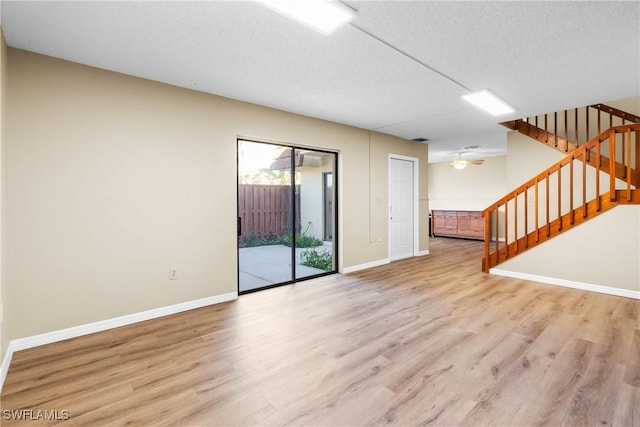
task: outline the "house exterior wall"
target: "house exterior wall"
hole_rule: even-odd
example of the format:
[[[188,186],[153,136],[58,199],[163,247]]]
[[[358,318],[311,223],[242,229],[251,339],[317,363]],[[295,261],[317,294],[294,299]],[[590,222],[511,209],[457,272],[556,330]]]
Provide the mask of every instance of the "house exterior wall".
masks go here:
[[[331,155],[322,158],[323,162],[316,167],[303,167],[300,171],[301,184],[300,197],[300,207],[301,205],[300,220],[301,232],[307,235],[318,239],[323,240],[324,236],[324,231],[323,174],[327,172],[332,172],[333,168]]]

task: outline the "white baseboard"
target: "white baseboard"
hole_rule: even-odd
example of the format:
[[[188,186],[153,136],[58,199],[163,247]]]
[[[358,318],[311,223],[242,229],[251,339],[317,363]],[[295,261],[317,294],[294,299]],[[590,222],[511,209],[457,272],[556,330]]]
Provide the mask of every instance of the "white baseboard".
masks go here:
[[[91,323],[68,328],[10,341],[0,369],[0,392],[1,392],[12,357],[14,352],[94,333],[153,319],[211,305],[217,304],[234,300],[238,298],[238,292],[232,292],[224,294],[176,304]]]
[[[343,268],[342,274],[346,274],[358,271],[380,266],[388,264],[392,261],[388,258],[380,260],[348,267]],[[429,250],[420,251],[416,252],[414,256],[422,256],[429,255]]]
[[[636,291],[610,287],[562,279],[517,272],[493,268],[488,272],[491,274],[507,277],[532,281],[553,285],[566,287],[600,293],[636,299],[640,299],[640,291]]]
[[[13,342],[9,342],[5,355],[0,366],[0,394],[4,385],[4,381],[8,372],[14,351],[15,351],[13,347]]]
[[[342,274],[346,274],[358,271],[375,267],[385,265],[390,263],[390,260],[387,258],[367,263],[357,265],[343,268]]]

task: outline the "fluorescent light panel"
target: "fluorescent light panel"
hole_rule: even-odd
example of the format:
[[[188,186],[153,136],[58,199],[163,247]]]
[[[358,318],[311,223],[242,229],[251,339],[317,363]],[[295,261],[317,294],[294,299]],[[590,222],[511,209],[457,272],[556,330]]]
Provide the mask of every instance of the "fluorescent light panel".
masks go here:
[[[298,21],[326,35],[328,35],[339,27],[347,23],[355,18],[355,14],[352,10],[337,2],[328,0],[255,0],[258,2],[287,17]]]
[[[463,99],[476,106],[490,113],[495,116],[511,113],[516,110],[486,89],[467,94],[462,96]]]

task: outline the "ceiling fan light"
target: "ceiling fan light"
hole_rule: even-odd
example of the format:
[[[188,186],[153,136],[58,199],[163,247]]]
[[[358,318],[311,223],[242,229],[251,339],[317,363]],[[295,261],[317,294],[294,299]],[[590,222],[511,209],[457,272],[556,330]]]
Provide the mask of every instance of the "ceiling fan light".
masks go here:
[[[468,163],[464,160],[457,160],[453,162],[453,167],[456,169],[460,170],[465,168],[467,164]]]
[[[495,116],[513,113],[515,109],[489,91],[485,89],[480,91],[472,92],[462,96],[463,99],[479,108],[484,110]]]
[[[255,0],[258,2],[287,17],[302,23],[325,35],[328,35],[341,26],[349,22],[355,18],[355,12],[351,9],[336,1],[328,0]]]

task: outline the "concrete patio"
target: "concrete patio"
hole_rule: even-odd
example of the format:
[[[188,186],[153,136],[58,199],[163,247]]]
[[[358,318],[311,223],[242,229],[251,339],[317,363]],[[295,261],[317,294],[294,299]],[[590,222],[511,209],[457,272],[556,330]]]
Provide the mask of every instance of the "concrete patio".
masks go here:
[[[283,245],[267,245],[263,246],[239,248],[239,288],[240,292],[264,287],[292,280],[291,273],[291,248]],[[306,266],[300,264],[301,260],[301,255],[305,250],[314,249],[318,252],[331,252],[332,248],[329,244],[328,246],[318,246],[314,248],[296,248],[296,278],[302,278],[314,275],[325,273],[324,270]]]

